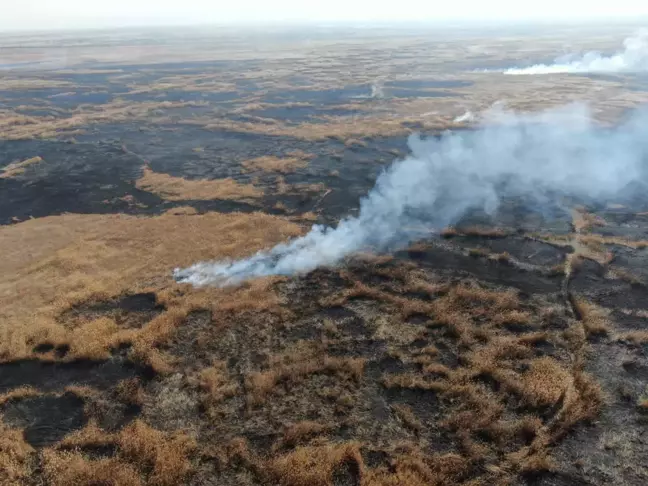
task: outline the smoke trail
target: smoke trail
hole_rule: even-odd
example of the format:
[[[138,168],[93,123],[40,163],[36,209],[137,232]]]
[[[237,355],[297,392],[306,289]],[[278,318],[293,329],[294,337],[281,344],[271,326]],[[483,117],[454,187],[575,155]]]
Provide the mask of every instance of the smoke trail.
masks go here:
[[[533,197],[541,204],[549,192],[559,191],[574,196],[601,198],[617,193],[631,182],[642,179],[643,164],[648,154],[648,114],[637,111],[625,122],[614,128],[602,128],[595,125],[586,106],[572,105],[561,109],[523,116],[503,111],[487,114],[488,122],[475,130],[444,134],[439,138],[422,139],[416,135],[409,138],[411,155],[394,163],[385,169],[368,195],[361,200],[359,216],[343,219],[336,227],[314,226],[307,235],[242,260],[198,263],[186,269],[175,269],[175,279],[196,285],[229,285],[260,276],[306,273],[320,266],[335,265],[351,253],[368,248],[384,250],[398,247],[455,222],[471,208],[476,207],[489,212],[496,210],[501,196],[520,195]]]
[[[591,51],[580,57],[572,55],[556,59],[553,65],[540,64],[525,68],[513,68],[506,70],[503,74],[516,75],[550,74],[565,73],[603,73],[648,72],[648,31],[643,31],[624,41],[624,49],[609,57],[602,56],[599,52]]]

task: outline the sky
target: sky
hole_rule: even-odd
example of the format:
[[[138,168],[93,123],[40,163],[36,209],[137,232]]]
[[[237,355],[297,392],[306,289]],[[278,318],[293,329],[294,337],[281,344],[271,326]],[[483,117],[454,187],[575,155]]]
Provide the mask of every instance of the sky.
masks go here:
[[[637,0],[594,1],[590,0],[546,0],[531,2],[516,0],[400,0],[394,1],[376,0],[5,0],[0,2],[9,4],[0,15],[0,30],[18,30],[157,25],[170,25],[238,23],[359,21],[367,22],[412,21],[480,21],[529,19],[544,20],[583,20],[592,18],[627,17],[648,16],[648,3]]]

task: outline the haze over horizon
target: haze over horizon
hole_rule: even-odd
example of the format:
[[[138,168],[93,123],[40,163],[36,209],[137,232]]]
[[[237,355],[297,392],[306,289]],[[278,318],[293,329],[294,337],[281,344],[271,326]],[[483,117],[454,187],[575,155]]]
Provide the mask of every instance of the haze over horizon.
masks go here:
[[[123,27],[136,26],[169,26],[199,24],[237,24],[321,22],[370,22],[453,21],[487,22],[500,21],[573,21],[621,19],[635,20],[639,17],[648,15],[648,4],[641,5],[631,0],[627,0],[606,4],[595,4],[581,0],[562,1],[551,0],[523,6],[512,0],[493,0],[489,2],[474,0],[462,0],[442,5],[416,0],[406,0],[381,4],[364,0],[349,1],[333,0],[311,4],[293,0],[280,0],[270,3],[259,0],[246,0],[225,3],[206,0],[186,0],[182,2],[171,0],[113,0],[99,3],[82,0],[24,0],[16,4],[0,18],[0,31]]]

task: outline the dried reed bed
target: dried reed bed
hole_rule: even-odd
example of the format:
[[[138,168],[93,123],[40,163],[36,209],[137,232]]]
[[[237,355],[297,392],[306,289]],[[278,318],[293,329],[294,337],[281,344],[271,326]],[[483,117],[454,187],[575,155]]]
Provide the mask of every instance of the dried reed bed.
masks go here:
[[[253,200],[263,195],[263,191],[251,184],[241,184],[231,178],[208,180],[192,180],[155,172],[145,165],[141,176],[136,182],[136,187],[143,190],[157,194],[163,198],[171,201],[194,200]]]
[[[263,156],[248,160],[243,162],[242,165],[246,171],[250,172],[255,171],[271,172],[283,174],[293,173],[298,169],[308,166],[308,161],[315,157],[313,154],[309,154],[302,151],[292,151],[287,157]]]
[[[129,486],[149,485],[164,486],[173,486],[182,483],[193,468],[188,457],[196,447],[195,441],[184,433],[169,434],[155,430],[140,420],[136,420],[116,433],[105,432],[92,422],[84,428],[65,437],[59,444],[43,451],[43,472],[49,483],[58,486],[71,486],[102,483]],[[112,457],[90,459],[83,455],[84,448],[101,447],[111,446],[117,448],[117,454]]]
[[[30,477],[30,461],[34,449],[24,441],[23,435],[21,430],[13,429],[7,427],[0,420],[0,484],[7,485],[24,484]]]
[[[25,160],[20,162],[15,162],[8,165],[1,169],[0,178],[12,178],[25,172],[26,168],[34,164],[40,163],[44,161],[40,156],[36,156]]]
[[[8,277],[0,284],[0,359],[7,360],[31,356],[33,347],[41,343],[73,345],[69,357],[105,357],[110,348],[122,342],[134,342],[134,351],[149,359],[157,357],[156,345],[164,341],[192,308],[217,306],[222,310],[246,307],[262,309],[278,305],[279,299],[269,289],[270,280],[260,280],[236,289],[212,289],[194,290],[175,284],[170,277],[172,269],[205,260],[241,257],[300,234],[301,228],[288,220],[259,213],[246,214],[234,213],[228,214],[210,213],[188,217],[169,214],[151,218],[142,218],[120,215],[98,216],[70,214],[27,221],[17,225],[0,228],[0,246],[6,250],[1,265],[3,274]],[[167,310],[140,329],[121,329],[108,319],[90,320],[72,329],[58,319],[63,312],[82,302],[105,299],[139,291],[154,291]]]

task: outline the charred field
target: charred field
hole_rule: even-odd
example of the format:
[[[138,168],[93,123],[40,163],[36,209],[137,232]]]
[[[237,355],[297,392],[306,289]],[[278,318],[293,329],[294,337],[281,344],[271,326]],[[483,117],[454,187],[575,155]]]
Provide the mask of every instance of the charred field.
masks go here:
[[[1,38],[9,60],[0,69],[0,281],[0,485],[209,485],[354,486],[646,484],[648,444],[648,199],[640,190],[606,202],[559,198],[549,211],[521,199],[505,199],[492,216],[474,210],[455,224],[393,253],[355,253],[340,265],[298,276],[261,278],[228,288],[196,288],[173,281],[172,270],[200,261],[241,258],[306,233],[314,223],[331,224],[354,214],[385,166],[408,153],[407,134],[472,129],[456,118],[503,98],[514,107],[528,111],[590,97],[605,123],[646,99],[634,79],[558,76],[529,81],[474,71],[513,63],[509,47],[520,42],[538,59],[549,57],[557,38],[541,32],[503,40],[489,31],[467,38],[450,33],[443,43],[422,33],[368,31],[360,35],[341,32],[314,33],[270,34],[258,46],[229,33],[163,44],[154,33],[106,33],[94,39],[61,37],[53,47],[38,36]],[[63,51],[68,64],[51,66]]]

